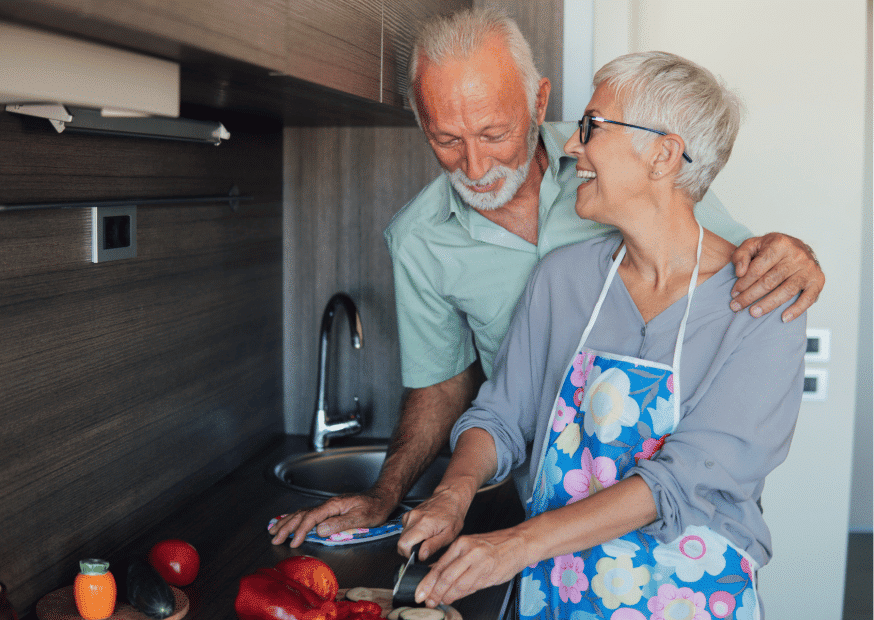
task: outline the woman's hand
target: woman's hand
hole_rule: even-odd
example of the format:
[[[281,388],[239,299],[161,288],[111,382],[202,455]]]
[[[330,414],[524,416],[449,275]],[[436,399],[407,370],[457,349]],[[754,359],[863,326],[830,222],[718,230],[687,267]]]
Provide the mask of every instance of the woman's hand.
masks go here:
[[[465,502],[456,491],[451,488],[437,489],[434,495],[414,509],[402,516],[404,528],[398,543],[398,552],[409,558],[412,547],[419,542],[423,543],[419,551],[417,560],[421,561],[430,556],[436,551],[452,542],[458,535],[462,529],[469,502]]]
[[[484,429],[470,428],[459,436],[453,455],[441,481],[430,498],[403,517],[404,530],[398,543],[398,551],[407,558],[416,543],[422,542],[418,560],[430,557],[434,552],[453,541],[461,531],[466,514],[477,491],[483,483],[494,475],[496,468],[496,453],[493,439]]]
[[[509,581],[526,566],[527,551],[524,537],[519,535],[513,528],[488,533],[462,537],[456,540],[434,565],[417,588],[415,598],[418,603],[425,602],[428,607],[435,607],[441,603],[450,604],[456,600],[484,588]]]

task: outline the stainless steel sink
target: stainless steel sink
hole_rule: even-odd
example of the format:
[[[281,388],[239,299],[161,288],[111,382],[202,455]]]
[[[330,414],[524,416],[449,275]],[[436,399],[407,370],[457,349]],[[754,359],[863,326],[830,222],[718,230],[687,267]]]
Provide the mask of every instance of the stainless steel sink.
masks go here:
[[[314,452],[288,457],[275,464],[270,472],[281,484],[304,494],[322,497],[331,497],[339,494],[361,492],[371,487],[376,481],[386,454],[386,446],[354,446],[356,447],[331,448],[319,453]],[[418,503],[428,498],[439,483],[451,457],[447,455],[439,455],[436,461],[427,469],[404,499],[404,503]],[[508,482],[513,477],[508,477],[504,482],[480,488],[480,494],[489,492]]]

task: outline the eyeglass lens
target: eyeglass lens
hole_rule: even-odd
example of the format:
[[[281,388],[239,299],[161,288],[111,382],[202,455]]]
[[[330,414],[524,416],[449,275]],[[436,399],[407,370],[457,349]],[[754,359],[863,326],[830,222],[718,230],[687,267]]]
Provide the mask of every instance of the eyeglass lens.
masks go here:
[[[590,135],[590,119],[588,116],[584,116],[579,122],[580,134],[580,142],[585,145],[589,141]]]

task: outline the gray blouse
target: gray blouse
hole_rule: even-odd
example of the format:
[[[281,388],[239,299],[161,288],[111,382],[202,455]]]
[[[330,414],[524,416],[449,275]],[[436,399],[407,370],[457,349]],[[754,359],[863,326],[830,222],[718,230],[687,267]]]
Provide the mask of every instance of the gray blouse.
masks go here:
[[[730,291],[736,280],[731,262],[695,289],[683,344],[680,373],[682,420],[651,460],[643,460],[626,475],[639,475],[650,486],[658,512],[657,520],[641,529],[665,543],[675,539],[688,525],[706,525],[746,551],[762,567],[772,556],[770,535],[759,504],[766,475],[786,458],[800,406],[803,382],[806,315],[784,325],[779,317],[787,305],[755,320],[747,311],[735,313],[729,309]],[[554,250],[533,271],[496,358],[494,376],[484,384],[471,407],[452,428],[451,447],[466,428],[479,427],[489,432],[495,441],[498,463],[496,482],[524,463],[532,446],[540,447],[545,437],[554,399],[605,281],[621,236],[613,234]],[[670,365],[687,297],[683,297],[646,324],[618,274],[609,290],[585,347]],[[538,464],[531,459],[528,486],[535,477]]]

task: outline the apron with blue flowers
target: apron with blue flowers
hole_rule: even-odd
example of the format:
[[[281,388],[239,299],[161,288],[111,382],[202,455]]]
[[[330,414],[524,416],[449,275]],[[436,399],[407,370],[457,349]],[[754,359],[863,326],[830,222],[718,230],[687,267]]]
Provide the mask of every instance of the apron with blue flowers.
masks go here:
[[[639,530],[587,550],[549,559],[525,568],[520,575],[518,610],[521,618],[576,620],[706,620],[729,617],[734,620],[760,620],[754,574],[758,567],[752,559],[722,536],[704,526],[689,526],[674,540],[665,544]],[[533,493],[525,508],[528,518],[587,497],[619,481],[641,459],[649,459],[675,429],[680,419],[679,363],[683,339],[698,274],[703,233],[700,228],[696,264],[689,286],[686,311],[680,325],[672,366],[584,347],[626,249],[624,245],[615,259],[555,401],[547,434],[541,452]]]

